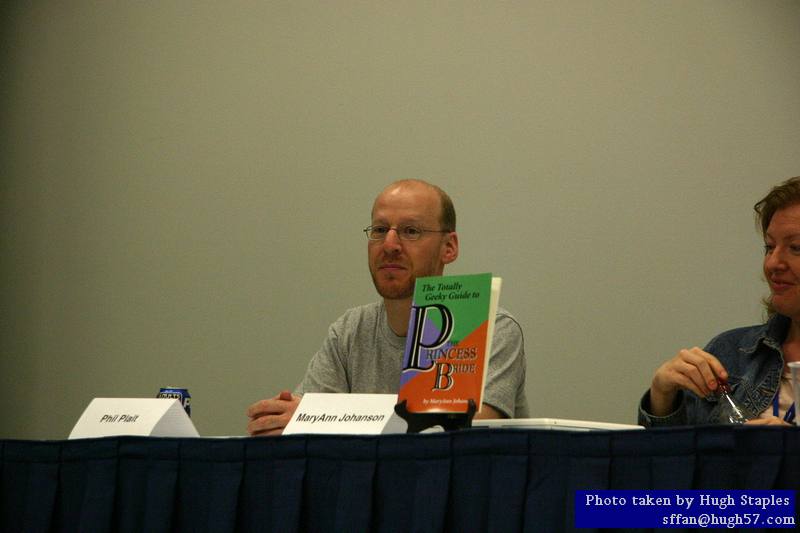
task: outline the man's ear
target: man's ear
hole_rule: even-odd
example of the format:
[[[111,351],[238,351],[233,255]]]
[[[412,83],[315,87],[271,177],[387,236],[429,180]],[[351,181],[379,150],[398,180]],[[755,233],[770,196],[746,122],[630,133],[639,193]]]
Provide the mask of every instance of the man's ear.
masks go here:
[[[443,264],[447,264],[451,263],[457,259],[459,252],[458,236],[456,232],[452,232],[447,235],[445,241],[442,245],[442,252],[441,259]]]

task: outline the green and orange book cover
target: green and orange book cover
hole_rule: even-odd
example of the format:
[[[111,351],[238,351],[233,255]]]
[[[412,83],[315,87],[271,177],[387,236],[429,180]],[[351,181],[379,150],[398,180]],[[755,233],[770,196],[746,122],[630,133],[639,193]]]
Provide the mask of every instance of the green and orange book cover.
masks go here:
[[[398,402],[406,401],[406,409],[411,412],[465,413],[468,409],[468,400],[473,400],[478,410],[481,406],[493,335],[496,311],[502,282],[500,278],[493,278],[491,273],[427,277],[416,280],[398,396]]]

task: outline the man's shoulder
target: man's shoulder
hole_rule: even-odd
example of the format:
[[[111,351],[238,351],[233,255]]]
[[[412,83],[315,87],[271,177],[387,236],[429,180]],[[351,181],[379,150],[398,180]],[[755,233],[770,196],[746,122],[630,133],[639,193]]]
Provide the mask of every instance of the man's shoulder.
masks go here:
[[[350,308],[345,311],[333,324],[334,327],[354,327],[365,322],[376,322],[379,318],[384,308],[383,303],[379,301]]]
[[[496,324],[501,322],[514,323],[521,328],[517,319],[506,309],[502,307],[498,306],[497,309],[495,319]]]
[[[495,320],[494,333],[495,343],[498,343],[504,339],[523,342],[524,333],[521,325],[513,315],[506,309],[498,306],[496,313]]]
[[[333,323],[333,327],[337,329],[353,329],[366,324],[375,324],[380,321],[385,308],[382,301],[375,302],[354,307],[348,309]],[[521,326],[515,316],[506,309],[502,307],[498,306],[496,313],[495,320],[496,325],[503,325],[517,328],[521,330]]]
[[[506,309],[501,306],[498,306],[496,311],[496,315],[499,319],[499,317],[509,318],[513,320],[516,320],[512,314]]]
[[[384,306],[383,302],[378,301],[362,305],[361,305],[347,309],[342,315],[342,317],[352,317],[378,314],[382,310]]]

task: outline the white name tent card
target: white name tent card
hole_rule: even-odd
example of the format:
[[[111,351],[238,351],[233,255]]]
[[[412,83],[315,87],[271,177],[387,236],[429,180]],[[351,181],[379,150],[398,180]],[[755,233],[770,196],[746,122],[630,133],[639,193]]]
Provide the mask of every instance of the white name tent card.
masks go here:
[[[292,418],[283,432],[284,435],[295,434],[370,434],[405,433],[408,424],[393,411],[398,397],[394,394],[353,394],[331,393],[305,393]]]
[[[171,437],[199,437],[198,433],[179,400],[158,398],[95,398],[89,404],[70,433],[69,439],[90,438],[125,435]]]

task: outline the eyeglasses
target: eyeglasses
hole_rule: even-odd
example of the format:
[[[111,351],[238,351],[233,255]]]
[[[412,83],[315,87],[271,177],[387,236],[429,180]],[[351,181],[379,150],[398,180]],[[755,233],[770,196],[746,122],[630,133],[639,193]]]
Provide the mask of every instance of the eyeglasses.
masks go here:
[[[420,228],[414,226],[404,225],[392,227],[381,225],[372,225],[363,230],[369,240],[376,241],[381,241],[385,239],[390,230],[394,229],[401,240],[414,241],[418,240],[422,237],[424,233],[450,233],[450,230],[436,230]]]

